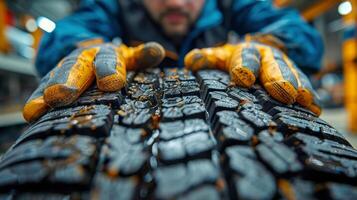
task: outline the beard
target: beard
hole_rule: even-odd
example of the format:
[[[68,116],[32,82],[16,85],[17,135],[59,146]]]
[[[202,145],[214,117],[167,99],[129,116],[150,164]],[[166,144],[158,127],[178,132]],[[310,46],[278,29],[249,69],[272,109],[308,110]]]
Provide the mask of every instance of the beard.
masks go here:
[[[171,39],[177,42],[178,41],[182,40],[182,38],[186,36],[192,25],[194,23],[192,18],[190,14],[186,11],[178,9],[169,9],[159,14],[158,19],[158,21],[162,28],[165,34]]]

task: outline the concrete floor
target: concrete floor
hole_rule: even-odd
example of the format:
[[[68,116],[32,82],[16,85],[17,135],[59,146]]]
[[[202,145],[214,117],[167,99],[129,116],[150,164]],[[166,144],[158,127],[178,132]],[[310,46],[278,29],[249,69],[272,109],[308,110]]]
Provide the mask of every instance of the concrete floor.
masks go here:
[[[324,109],[322,114],[321,117],[323,119],[328,122],[335,128],[344,135],[349,142],[353,145],[353,147],[357,149],[357,133],[350,133],[348,132],[347,115],[346,110],[342,108],[337,108],[339,109]]]

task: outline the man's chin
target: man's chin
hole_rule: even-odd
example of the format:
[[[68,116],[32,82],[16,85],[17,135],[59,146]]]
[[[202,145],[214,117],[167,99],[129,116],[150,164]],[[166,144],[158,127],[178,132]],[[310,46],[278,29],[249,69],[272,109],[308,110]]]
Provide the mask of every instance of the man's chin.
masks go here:
[[[164,29],[165,34],[171,38],[173,39],[177,38],[178,39],[182,39],[187,33],[188,29],[185,27],[170,26],[166,26]]]

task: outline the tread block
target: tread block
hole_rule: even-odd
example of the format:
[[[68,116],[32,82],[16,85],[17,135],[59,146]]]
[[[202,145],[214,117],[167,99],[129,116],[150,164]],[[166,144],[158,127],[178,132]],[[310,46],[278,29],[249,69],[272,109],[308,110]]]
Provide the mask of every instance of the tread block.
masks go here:
[[[288,138],[287,143],[295,146],[295,147],[298,152],[299,160],[305,165],[306,171],[310,173],[314,178],[319,179],[334,178],[333,180],[339,179],[343,181],[356,180],[357,178],[357,150],[350,147],[333,141],[323,140],[315,137],[300,133],[296,133]]]
[[[200,84],[202,85],[204,80],[214,80],[219,81],[224,84],[228,85],[230,82],[230,78],[228,73],[218,70],[199,70],[201,71],[197,72],[197,78]]]
[[[115,92],[104,92],[99,90],[96,86],[92,86],[92,87],[83,93],[71,106],[71,107],[75,106],[88,105],[93,105],[100,104],[107,105],[113,108],[119,108],[119,106],[123,103],[124,99],[123,91],[122,93],[121,91]]]
[[[156,89],[158,89],[153,86],[155,85],[149,84],[130,84],[129,88],[127,93],[129,97],[133,100],[141,101],[145,102],[146,101],[150,102],[151,105],[155,105],[157,104],[156,93]]]
[[[277,125],[273,120],[272,118],[273,117],[268,114],[260,110],[252,109],[247,109],[243,110],[239,113],[241,118],[245,121],[251,124],[254,128],[257,131],[265,129],[275,129]]]
[[[288,173],[295,173],[303,169],[302,165],[299,161],[297,156],[295,152],[287,146],[281,142],[283,138],[282,134],[277,132],[273,133],[269,133],[268,131],[263,131],[259,133],[258,138],[261,143],[256,146],[256,150],[261,160],[268,166],[277,174],[282,175]]]
[[[287,139],[288,144],[293,144],[292,141],[299,142],[298,144],[302,143],[308,146],[314,147],[315,150],[318,150],[326,153],[333,154],[334,154],[341,157],[345,157],[353,159],[357,159],[357,150],[350,146],[338,143],[338,142],[333,141],[324,139],[322,140],[316,137],[304,134],[305,133],[296,133]]]
[[[208,184],[215,185],[219,177],[219,172],[217,167],[209,160],[195,160],[187,163],[186,165],[182,164],[160,167],[154,171],[154,179],[156,183],[155,194],[155,199],[165,199],[178,197],[179,195],[191,190],[197,187]]]
[[[331,183],[331,182],[326,184],[326,188],[328,191],[328,196],[325,196],[325,198],[336,200],[353,199],[357,199],[357,190],[356,186],[338,183]]]
[[[126,103],[121,106],[119,111],[117,112],[118,116],[118,122],[119,124],[127,127],[136,128],[149,128],[149,127],[152,123],[152,117],[154,116],[156,109],[156,105],[152,105],[149,101],[144,101],[128,100]]]
[[[17,139],[13,146],[13,147],[18,145],[24,142],[35,139],[41,139],[45,138],[49,136],[60,135],[72,135],[77,134],[100,138],[109,135],[110,129],[112,125],[113,121],[113,116],[112,112],[108,106],[102,105],[93,105],[91,106],[83,106],[75,107],[71,110],[72,109],[56,110],[51,112],[43,116],[40,121],[33,124]]]
[[[263,110],[263,106],[262,105],[250,102],[243,102],[241,103],[240,104],[239,109],[245,109],[250,110],[248,109],[259,110]]]
[[[213,127],[213,130],[215,134],[219,135],[220,131],[221,133],[225,127],[229,127],[230,126],[241,129],[241,130],[245,132],[249,135],[252,135],[254,132],[253,128],[248,124],[240,119],[239,114],[233,111],[219,111],[213,118],[213,122],[211,123]]]
[[[219,111],[213,119],[213,132],[220,144],[219,149],[221,150],[229,146],[240,144],[250,144],[253,138],[254,133],[254,129],[250,125],[243,121],[239,119],[238,113],[231,111]]]
[[[183,98],[171,98],[164,100],[163,99],[162,117],[161,121],[166,122],[185,119],[192,119],[196,118],[205,119],[206,117],[206,111],[201,100],[198,97],[194,96],[187,96]]]
[[[147,128],[151,123],[153,113],[149,110],[151,109],[142,109],[142,110],[126,113],[119,113],[119,124],[120,124],[127,127],[140,128]]]
[[[200,95],[200,91],[199,84],[195,81],[183,81],[185,82],[180,82],[182,96],[198,96]]]
[[[188,193],[178,198],[178,200],[197,200],[201,199],[208,200],[218,200],[223,199],[222,194],[219,192],[215,186],[207,185],[205,186],[203,186],[188,192]]]
[[[162,100],[162,107],[164,108],[177,107],[181,107],[188,104],[192,104],[197,103],[202,104],[202,100],[199,97],[195,96],[186,96],[181,98],[182,97],[167,98]]]
[[[193,119],[189,120],[182,121],[168,122],[163,122],[159,124],[160,133],[159,136],[160,140],[164,140],[165,141],[180,137],[197,132],[207,132],[209,131],[209,127],[205,122],[204,120],[200,119]]]
[[[160,161],[164,163],[170,163],[181,162],[185,160],[186,158],[186,150],[182,139],[180,138],[176,139],[174,139],[169,141],[161,142],[158,143],[158,156]]]
[[[129,176],[145,172],[148,167],[148,160],[149,156],[145,149],[144,145],[141,143],[137,144],[132,144],[127,137],[128,135],[123,132],[120,133],[120,127],[114,127],[111,136],[107,138],[102,150],[101,158],[104,162],[103,170],[111,176],[119,176],[117,175],[125,176]]]
[[[198,83],[195,81],[184,81],[182,82],[179,81],[175,82],[164,82],[163,97],[166,98],[178,97],[189,96],[200,96],[200,89]]]
[[[184,129],[185,129],[185,125],[183,121],[176,121],[174,122],[161,122],[159,125],[160,132],[159,136],[160,140],[170,140],[176,138],[182,137],[183,135],[187,134]]]
[[[160,87],[159,76],[160,72],[158,71],[151,71],[149,72],[139,72],[133,77],[133,81],[130,83],[136,83],[142,85],[142,84],[149,85],[153,85],[153,87],[157,89],[158,88]]]
[[[286,106],[297,111],[306,113],[307,114],[314,116],[316,116],[316,114],[309,110],[305,108],[300,106],[301,105],[296,104],[292,104],[294,105]]]
[[[251,142],[253,135],[251,132],[248,132],[244,131],[236,126],[229,126],[224,128],[218,137],[219,141],[221,142],[223,147],[240,144],[248,144]]]
[[[220,91],[222,92],[226,91],[227,87],[227,85],[220,82],[216,80],[203,80],[203,84],[201,86],[201,96],[204,101],[207,102],[209,96],[208,96],[210,92],[216,91]]]
[[[206,158],[210,158],[212,154],[212,150],[213,150],[215,146],[215,142],[208,132],[196,132],[184,136],[184,137],[174,139],[167,141],[158,141],[158,157],[161,162],[166,163],[172,163],[183,162],[191,159]]]
[[[258,138],[261,143],[256,147],[256,151],[263,162],[272,169],[276,173],[280,175],[288,173],[295,173],[303,169],[302,164],[300,163],[296,154],[293,150],[286,145],[282,143],[283,139],[283,135],[278,132],[267,131],[263,131],[258,134]]]
[[[107,175],[103,174],[99,174],[95,177],[94,182],[94,187],[91,192],[90,197],[91,195],[91,199],[123,199],[127,200],[134,199],[139,199],[139,182],[138,178],[134,176],[130,177],[122,177],[115,179],[117,178],[108,177]]]
[[[211,151],[214,149],[215,145],[215,141],[208,132],[198,132],[193,134],[188,135],[183,138],[183,141],[185,145],[187,154],[190,157],[195,157],[199,156],[206,157],[211,155]]]
[[[163,108],[162,111],[162,121],[166,122],[178,120],[184,119],[184,114],[182,112],[182,107],[171,107],[167,108]]]
[[[259,101],[253,94],[249,92],[249,90],[244,88],[232,87],[233,88],[229,88],[227,93],[229,97],[239,102],[240,103],[249,103],[247,102],[254,103],[258,103]]]
[[[314,186],[318,183],[308,180],[306,180],[298,178],[295,178],[291,180],[281,179],[278,180],[278,184],[280,195],[285,199],[297,199],[312,200],[317,199],[317,195],[315,191],[319,190]]]
[[[149,137],[149,133],[144,129],[136,128],[128,128],[121,126],[117,125],[113,125],[110,135],[114,137],[122,137],[123,139],[124,140],[131,144],[138,144],[144,141]]]
[[[327,125],[327,122],[326,122],[319,118],[314,115],[304,112],[298,111],[294,109],[286,107],[276,106],[269,110],[267,113],[271,115],[275,118],[277,118],[282,115],[290,115],[288,116],[304,119],[318,123],[322,124],[323,125]]]
[[[92,172],[94,168],[95,158],[97,154],[97,145],[93,138],[85,136],[77,136],[67,137],[51,136],[44,140],[35,140],[22,144],[17,147],[10,150],[2,156],[0,163],[0,187],[2,190],[25,187],[25,189],[35,189],[39,188],[46,189],[56,185],[62,187],[62,189],[72,189],[88,187],[92,176]],[[27,188],[26,185],[31,185],[31,187]]]
[[[227,159],[225,162],[226,167],[229,169],[225,171],[230,186],[229,190],[231,199],[271,199],[275,196],[276,190],[276,186],[275,181],[273,177],[266,168],[257,161],[253,149],[248,147],[233,146],[235,147],[230,147],[225,150],[225,154]]]
[[[184,69],[179,69],[175,68],[177,69],[165,69],[164,72],[165,76],[164,81],[167,82],[176,82],[180,81],[184,82],[185,81],[196,81],[196,77],[194,76],[193,75],[191,71]]]
[[[220,111],[226,110],[230,110],[233,111],[238,109],[239,103],[235,100],[231,98],[224,92],[214,91],[215,92],[211,92],[208,94],[208,98],[206,102],[207,109],[210,115],[210,119],[212,119],[215,114]]]
[[[32,125],[41,123],[46,121],[59,119],[68,118],[76,116],[94,115],[101,116],[106,116],[110,115],[112,111],[109,106],[103,105],[90,105],[88,106],[77,106],[70,108],[59,108],[47,113],[41,117],[38,121],[32,124]]]
[[[26,192],[13,192],[13,194],[8,196],[9,197],[3,198],[0,194],[0,199],[13,200],[64,200],[80,198],[84,198],[84,195],[82,195],[78,193],[68,194],[64,194],[50,193],[48,192],[44,193]]]
[[[308,133],[309,134],[318,137],[322,139],[328,139],[336,141],[343,144],[351,146],[347,140],[335,129],[329,126],[323,125],[319,123],[300,118],[293,117],[289,115],[285,115],[281,114],[275,121],[277,122],[279,131],[284,133],[291,134],[298,132]]]
[[[268,111],[277,106],[283,106],[281,107],[287,106],[279,102],[271,97],[270,96],[267,92],[262,89],[259,89],[255,91],[254,94],[259,100],[259,103],[263,106],[263,110],[266,111]]]

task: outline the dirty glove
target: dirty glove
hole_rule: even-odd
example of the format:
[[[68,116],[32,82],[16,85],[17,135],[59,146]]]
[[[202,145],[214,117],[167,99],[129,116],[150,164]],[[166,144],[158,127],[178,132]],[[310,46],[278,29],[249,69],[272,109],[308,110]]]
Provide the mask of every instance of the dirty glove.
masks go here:
[[[321,110],[317,103],[317,97],[308,78],[280,49],[260,43],[254,42],[243,42],[235,45],[229,44],[220,47],[200,49],[195,49],[188,53],[185,58],[185,67],[194,71],[205,68],[212,68],[224,70],[230,73],[231,79],[237,86],[249,88],[255,83],[258,78],[263,86],[274,99],[286,104],[291,104],[296,102],[320,116]]]
[[[118,47],[110,43],[89,46],[76,49],[66,57],[61,60],[58,65],[42,79],[40,85],[27,101],[23,110],[23,115],[26,121],[31,122],[35,120],[47,112],[50,108],[69,105],[73,102],[92,84],[95,78],[99,89],[103,91],[118,91],[126,84],[126,70],[136,70],[145,67],[151,67],[160,63],[164,57],[165,52],[161,45],[151,42],[135,47],[128,47],[122,44]]]

